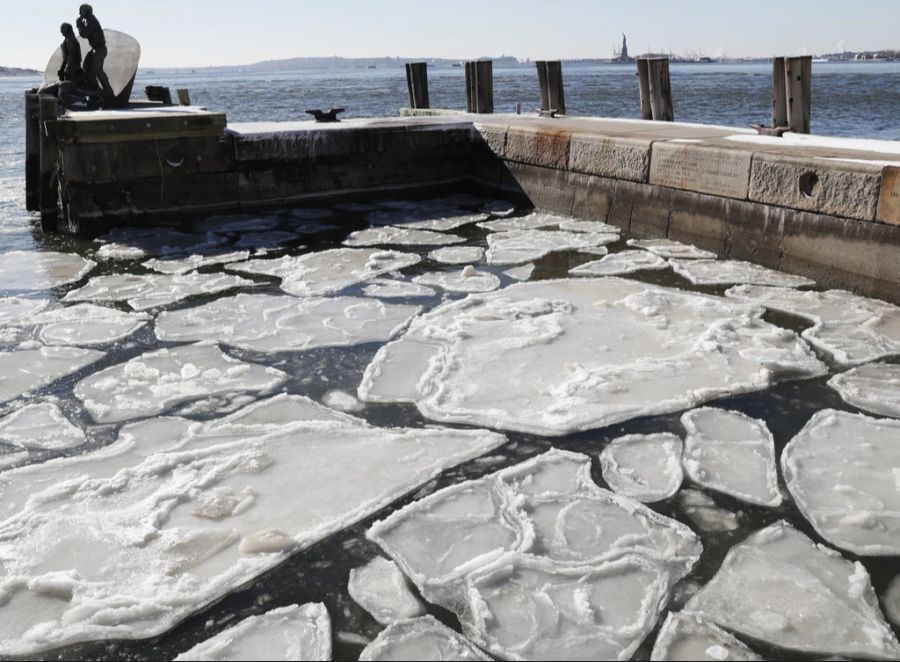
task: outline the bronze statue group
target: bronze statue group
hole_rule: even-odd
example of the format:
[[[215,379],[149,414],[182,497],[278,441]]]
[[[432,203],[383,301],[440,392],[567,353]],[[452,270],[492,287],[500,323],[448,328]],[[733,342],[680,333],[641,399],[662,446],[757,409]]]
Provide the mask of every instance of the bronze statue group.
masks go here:
[[[102,107],[116,97],[103,67],[108,53],[103,28],[93,12],[91,5],[83,3],[79,9],[79,14],[76,24],[78,35],[89,43],[90,50],[82,61],[82,50],[72,25],[64,22],[60,28],[64,39],[62,46],[62,64],[58,72],[59,81],[57,96],[67,106],[75,106],[83,104],[90,108]]]

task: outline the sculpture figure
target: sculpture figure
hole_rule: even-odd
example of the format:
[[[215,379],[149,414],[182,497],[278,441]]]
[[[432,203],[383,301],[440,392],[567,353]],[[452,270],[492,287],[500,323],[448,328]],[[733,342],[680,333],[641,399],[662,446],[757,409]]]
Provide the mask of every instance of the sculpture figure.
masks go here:
[[[64,40],[61,46],[62,54],[62,63],[58,72],[58,77],[61,82],[70,81],[74,82],[81,77],[82,71],[82,59],[81,46],[77,39],[72,25],[68,23],[62,23],[60,30]]]
[[[79,9],[79,17],[77,23],[79,35],[89,42],[91,49],[84,60],[84,69],[89,85],[100,92],[104,100],[111,100],[115,96],[104,69],[104,64],[107,54],[106,39],[102,27],[94,14],[90,4],[82,4]]]

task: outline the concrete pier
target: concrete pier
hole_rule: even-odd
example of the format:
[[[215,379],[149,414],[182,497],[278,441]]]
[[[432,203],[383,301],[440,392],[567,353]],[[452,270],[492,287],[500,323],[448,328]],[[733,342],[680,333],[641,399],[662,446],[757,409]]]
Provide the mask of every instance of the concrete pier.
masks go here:
[[[340,198],[439,186],[476,186],[499,194],[519,196],[537,208],[613,223],[632,236],[668,237],[716,251],[722,257],[744,259],[817,279],[825,287],[842,287],[900,303],[900,144],[887,141],[842,140],[789,134],[784,138],[761,137],[748,130],[676,123],[574,117],[551,119],[520,115],[479,115],[431,110],[402,112],[402,117],[370,120],[346,120],[337,124],[293,123],[227,124],[224,116],[194,108],[174,107],[159,111],[82,113],[63,116],[46,129],[58,144],[63,215],[60,230],[93,235],[115,225],[171,223],[198,213],[240,212],[325,198]]]

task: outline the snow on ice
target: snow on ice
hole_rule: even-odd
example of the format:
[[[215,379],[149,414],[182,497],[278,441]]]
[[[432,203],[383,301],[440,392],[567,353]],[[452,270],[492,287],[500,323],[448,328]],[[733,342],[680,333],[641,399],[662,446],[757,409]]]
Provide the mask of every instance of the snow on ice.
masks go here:
[[[104,352],[86,349],[63,347],[39,347],[41,348],[4,352],[0,352],[0,404],[14,399],[35,389],[46,386],[59,379],[74,373],[104,357]]]
[[[64,415],[57,405],[51,402],[41,402],[27,405],[0,419],[0,442],[28,450],[45,450],[54,451],[75,448],[86,443],[86,435],[80,428],[72,424]]]
[[[668,262],[660,257],[648,252],[640,250],[626,250],[607,255],[599,260],[586,263],[570,270],[570,274],[576,276],[610,276],[625,275],[646,270],[662,270],[670,268]]]
[[[488,264],[499,265],[513,265],[537,260],[553,252],[601,246],[618,241],[618,236],[604,233],[584,233],[557,231],[529,230],[512,230],[487,235],[488,249],[486,256]]]
[[[729,495],[752,504],[775,508],[780,506],[783,498],[778,483],[774,438],[764,421],[750,418],[742,413],[713,408],[700,408],[682,415],[682,424],[687,432],[683,462],[685,470],[692,481],[706,488]]]
[[[0,254],[0,291],[38,291],[57,287],[79,281],[92,271],[96,264],[77,255],[68,253],[33,251],[13,251]]]
[[[44,299],[28,299],[16,297],[0,297],[0,328],[10,326],[14,327],[30,325],[32,317],[36,314],[47,308],[49,301]]]
[[[413,283],[388,279],[375,279],[371,284],[364,287],[363,292],[366,296],[385,299],[430,297],[436,295],[436,291],[429,287]]]
[[[332,650],[331,622],[325,605],[311,603],[303,605],[292,605],[247,618],[175,658],[176,662],[219,660],[261,660],[294,662],[331,660]]]
[[[806,654],[818,654],[856,658],[896,659],[900,654],[900,646],[881,612],[868,574],[862,564],[849,562],[835,552],[815,543],[783,520],[757,533],[730,550],[716,576],[687,603],[685,610],[732,632]]]
[[[674,271],[696,285],[731,285],[742,284],[788,288],[796,288],[816,285],[814,280],[766,268],[750,262],[731,260],[673,260],[669,261]]]
[[[877,300],[838,290],[824,291],[799,291],[782,288],[742,286],[730,289],[726,293],[727,297],[758,304],[770,309],[803,317],[815,325],[801,334],[810,344],[831,355],[837,363],[844,365],[856,365],[900,354],[900,307]]]
[[[365,372],[358,391],[363,402],[414,402],[425,417],[435,420],[555,436],[602,427],[641,416],[671,413],[733,394],[763,390],[779,378],[819,376],[826,370],[797,335],[763,321],[760,307],[733,304],[729,300],[616,278],[570,279],[516,284],[499,291],[448,303],[413,320],[406,334],[381,349]]]
[[[659,633],[651,654],[651,661],[684,661],[707,660],[721,662],[727,660],[752,662],[763,660],[744,644],[730,634],[713,624],[691,614],[682,612],[669,614]]]
[[[79,302],[111,302],[126,301],[135,310],[141,311],[173,304],[193,296],[215,294],[239,287],[257,286],[260,284],[234,275],[189,273],[180,275],[144,275],[122,274],[100,276],[93,278],[83,287],[68,293],[62,301],[66,303]]]
[[[863,366],[835,376],[827,384],[839,393],[844,400],[855,407],[877,415],[900,418],[900,365],[894,364],[876,363]]]
[[[407,581],[401,570],[394,562],[379,556],[363,567],[352,569],[349,576],[348,591],[352,599],[370,614],[378,622],[383,625],[388,625],[394,622],[422,616],[425,612],[425,607],[409,588]]]
[[[494,291],[500,287],[500,278],[488,272],[477,270],[470,265],[457,272],[431,272],[423,274],[414,278],[413,282],[422,285],[439,287],[446,291],[462,293],[484,293]]]
[[[328,346],[348,346],[366,343],[387,341],[403,330],[421,310],[420,306],[384,303],[378,299],[355,297],[319,298],[299,298],[286,295],[240,294],[233,297],[219,299],[206,305],[161,313],[156,323],[156,335],[163,341],[194,342],[208,340],[260,352],[296,351]]]
[[[456,235],[420,229],[410,229],[406,227],[398,227],[388,226],[367,229],[354,232],[343,242],[344,246],[351,247],[367,247],[387,245],[422,246],[439,246],[449,244],[464,243],[465,239]]]
[[[484,254],[484,249],[480,247],[464,246],[454,246],[437,249],[428,254],[428,258],[440,263],[453,265],[474,263],[480,261]]]
[[[165,274],[172,275],[186,274],[199,268],[247,260],[250,255],[249,251],[212,252],[192,255],[185,257],[152,258],[141,265],[150,270]]]
[[[589,456],[553,450],[541,456],[474,481],[453,485],[406,507],[374,525],[367,534],[394,559],[426,599],[457,612],[468,639],[503,659],[627,659],[653,628],[674,584],[690,570],[702,552],[700,542],[687,526],[656,513],[637,502],[598,487],[591,478]]]
[[[714,260],[718,257],[715,253],[703,250],[691,245],[678,242],[668,239],[631,239],[627,241],[627,245],[631,247],[648,251],[662,258],[671,259],[710,259]]]
[[[613,440],[602,451],[599,458],[603,477],[606,482],[615,492],[645,503],[651,503],[665,500],[675,495],[681,487],[683,476],[681,461],[683,446],[682,440],[674,434],[665,433],[646,435],[630,435]]]
[[[786,483],[799,508],[821,536],[836,546],[861,555],[900,555],[900,450],[900,420],[880,419],[833,410],[824,410],[816,413],[803,429],[784,449],[781,460]]]
[[[24,656],[84,641],[145,638],[159,634],[283,562],[289,555],[370,516],[447,469],[492,451],[506,441],[500,434],[475,430],[377,428],[300,396],[280,396],[252,405],[230,416],[202,423],[182,418],[156,418],[125,426],[114,444],[83,456],[61,459],[0,474],[3,509],[0,519],[0,655]]]
[[[463,661],[487,661],[492,660],[462,636],[441,623],[431,616],[424,617],[393,623],[379,634],[377,638],[364,649],[358,659],[362,662],[372,662],[394,660]]]
[[[247,363],[226,355],[214,344],[199,343],[191,345],[148,352],[123,363],[102,370],[80,381],[73,390],[97,423],[115,423],[159,414],[179,404],[223,394],[244,393],[265,394],[282,385],[288,379],[286,374],[273,368]]]

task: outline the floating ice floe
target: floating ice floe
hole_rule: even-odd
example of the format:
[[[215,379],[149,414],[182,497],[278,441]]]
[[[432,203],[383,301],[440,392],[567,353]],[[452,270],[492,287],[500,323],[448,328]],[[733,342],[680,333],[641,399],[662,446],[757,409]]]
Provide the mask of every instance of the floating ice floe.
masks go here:
[[[492,273],[476,270],[471,264],[460,271],[452,272],[431,272],[415,277],[412,282],[427,286],[435,286],[450,292],[469,293],[482,293],[494,291],[500,287],[500,279]]]
[[[508,217],[515,213],[518,210],[514,204],[501,200],[496,200],[485,203],[481,208],[481,212],[489,214],[499,217]]]
[[[752,662],[763,659],[729,633],[715,625],[689,613],[682,612],[669,614],[658,635],[651,654],[651,661],[684,661],[707,660],[721,662],[727,660]]]
[[[527,264],[522,266],[509,269],[502,272],[508,277],[518,281],[528,281],[531,277],[535,269],[535,264]]]
[[[878,415],[900,418],[900,365],[896,364],[875,363],[863,366],[835,376],[827,384],[837,391],[846,402],[860,409]]]
[[[79,281],[86,276],[97,264],[76,254],[36,251],[12,251],[0,254],[0,291],[38,291],[57,287]]]
[[[201,254],[196,254],[184,257],[154,258],[143,263],[145,268],[161,273],[171,275],[185,274],[203,267],[218,265],[247,260],[250,255],[249,251],[235,251],[218,253],[212,252]]]
[[[753,263],[734,260],[706,260],[702,259],[680,260],[673,259],[669,261],[674,271],[696,285],[733,285],[742,284],[791,288],[814,286],[816,282],[807,278],[769,269]]]
[[[299,351],[328,346],[348,346],[365,343],[387,341],[404,329],[411,319],[421,311],[420,306],[386,303],[372,298],[350,297],[322,298],[299,298],[286,295],[240,294],[233,297],[218,299],[206,305],[162,313],[157,320],[155,329],[159,340],[189,342],[209,340],[260,352]]]
[[[761,320],[762,310],[753,306],[736,305],[725,299],[616,278],[554,280],[516,284],[494,293],[471,296],[467,300],[447,303],[415,319],[404,336],[382,348],[368,367],[359,388],[360,399],[369,402],[411,402],[432,420],[485,426],[553,436],[602,427],[637,417],[675,412],[733,394],[763,390],[779,378],[819,376],[827,371],[797,335]]]
[[[263,660],[293,662],[312,661],[330,661],[332,653],[331,621],[324,605],[310,603],[303,605],[292,605],[247,618],[175,658],[176,662],[220,660]]]
[[[4,448],[0,447],[0,471],[4,471],[11,468],[19,465],[27,461],[29,457],[28,451],[14,450],[9,451]]]
[[[429,230],[411,229],[404,227],[397,227],[389,226],[383,227],[371,228],[354,232],[343,242],[343,246],[354,247],[367,247],[387,245],[422,246],[436,246],[461,243],[466,241],[463,237]]]
[[[730,289],[725,293],[727,297],[758,304],[772,310],[800,316],[814,323],[813,327],[804,331],[802,335],[812,345],[833,356],[834,360],[843,365],[856,365],[900,354],[900,307],[877,300],[838,290],[822,291],[798,291],[784,288],[743,286]]]
[[[588,233],[614,234],[618,235],[621,230],[617,227],[604,222],[579,220],[570,219],[564,220],[558,223],[558,229],[566,231]]]
[[[335,293],[346,288],[419,263],[421,259],[420,255],[375,249],[358,249],[342,248],[306,254],[298,257],[287,257],[277,260],[258,259],[227,266],[228,270],[246,273],[274,276],[282,279],[281,288],[288,293],[297,296],[318,296]]]
[[[363,288],[363,293],[367,296],[378,298],[392,299],[397,298],[417,298],[434,296],[437,292],[429,287],[415,283],[386,279],[377,279],[370,284]]]
[[[79,302],[111,302],[126,301],[133,310],[141,311],[173,304],[193,296],[215,294],[239,287],[259,286],[259,283],[235,276],[224,274],[211,274],[189,273],[180,275],[144,275],[122,274],[101,276],[93,278],[83,287],[67,294],[62,301],[66,303]]]
[[[731,512],[717,506],[714,500],[699,490],[691,489],[684,489],[679,492],[678,501],[687,518],[702,531],[717,532],[729,532],[737,530],[740,526],[737,514]]]
[[[618,239],[617,235],[598,233],[579,233],[559,231],[527,230],[514,230],[491,234],[487,236],[488,248],[486,255],[488,264],[501,265],[510,265],[535,261],[553,252],[579,249],[587,247],[594,247],[612,243]]]
[[[668,262],[660,257],[642,250],[627,250],[607,255],[599,260],[586,263],[574,268],[569,271],[570,275],[579,276],[613,276],[624,275],[646,270],[662,270],[670,268]]]
[[[578,252],[584,254],[601,256],[605,256],[609,254],[609,249],[604,246],[599,247],[578,249]]]
[[[896,659],[900,654],[900,645],[882,615],[868,574],[862,564],[849,562],[835,552],[815,543],[782,520],[757,533],[730,550],[716,576],[687,603],[685,610],[732,632],[788,649],[805,653],[861,658]]]
[[[671,259],[717,259],[716,253],[700,249],[692,245],[686,244],[668,239],[645,239],[641,240],[633,239],[627,240],[627,245],[634,248],[648,251],[662,258]]]
[[[76,385],[74,392],[97,423],[112,423],[159,414],[179,404],[221,394],[236,393],[265,394],[282,385],[288,379],[286,374],[273,368],[243,362],[224,354],[214,344],[197,344],[145,353],[124,363],[107,368],[84,379]]]
[[[45,450],[54,451],[74,448],[84,444],[86,440],[85,433],[67,419],[57,405],[49,402],[28,405],[0,419],[0,442],[28,450]]]
[[[240,238],[235,244],[235,248],[240,249],[255,249],[268,248],[272,249],[277,248],[289,243],[298,241],[302,238],[299,233],[283,231],[267,231],[265,232],[254,232],[242,234]]]
[[[513,218],[506,218],[479,223],[478,227],[494,232],[503,232],[521,230],[533,230],[559,227],[560,223],[577,220],[570,217],[559,216],[543,212],[533,212],[525,216]]]
[[[97,256],[103,259],[111,259],[115,260],[144,259],[149,257],[202,252],[222,246],[228,242],[227,238],[208,232],[202,235],[179,232],[163,228],[116,228],[99,240],[106,242],[97,251]]]
[[[420,616],[425,613],[424,605],[411,591],[401,570],[394,562],[381,557],[377,557],[365,566],[352,569],[349,576],[348,591],[351,598],[371,615],[378,622],[383,625]]]
[[[361,412],[366,406],[351,394],[344,391],[335,389],[327,392],[322,399],[323,404],[333,409],[350,413],[355,412]]]
[[[13,327],[24,326],[33,324],[32,318],[35,314],[39,313],[48,307],[49,301],[45,299],[28,299],[15,297],[0,298],[0,327],[13,326]]]
[[[467,264],[477,262],[481,260],[484,254],[484,249],[480,247],[466,246],[456,246],[452,247],[447,247],[435,250],[429,253],[428,258],[441,263],[454,265],[461,264]]]
[[[683,446],[682,440],[674,434],[666,433],[645,435],[630,435],[613,440],[602,451],[599,458],[603,477],[606,482],[615,492],[645,503],[651,503],[665,500],[675,495],[681,487],[683,476],[681,461]]]
[[[424,617],[393,623],[379,634],[362,652],[359,658],[360,662],[372,662],[394,660],[466,661],[488,661],[492,659],[459,634],[441,623],[431,616]]]
[[[16,398],[35,389],[46,386],[58,379],[74,373],[104,357],[104,352],[86,349],[63,347],[43,347],[36,349],[21,350],[9,352],[0,352],[0,404]]]
[[[879,419],[832,410],[825,410],[816,413],[803,429],[784,449],[781,459],[785,481],[799,508],[821,536],[836,546],[859,555],[900,555],[900,420]]]
[[[749,503],[773,508],[781,505],[783,497],[779,489],[774,439],[764,421],[750,418],[742,413],[713,408],[700,408],[682,415],[681,421],[687,432],[683,462],[685,470],[691,480],[702,486],[734,497]]]
[[[36,314],[32,318],[33,323],[40,326],[39,337],[44,344],[58,346],[80,346],[89,347],[109,344],[127,338],[146,326],[150,317],[143,313],[129,313],[106,307],[92,304],[78,304]]]
[[[476,214],[468,213],[468,214],[445,216],[429,219],[419,220],[402,223],[401,227],[412,230],[423,230],[443,232],[451,231],[470,224],[482,222],[488,218],[487,214],[480,213]]]
[[[590,457],[554,450],[539,457],[473,481],[454,485],[416,502],[375,524],[368,533],[399,565],[427,599],[456,612],[468,639],[497,657],[513,659],[627,659],[652,630],[673,586],[698,560],[702,547],[691,529],[636,502],[598,487],[590,478]]]
[[[160,634],[192,614],[276,567],[291,555],[371,515],[450,468],[490,452],[506,441],[500,434],[473,430],[379,428],[301,397],[280,396],[250,406],[230,416],[202,423],[182,418],[156,418],[125,426],[114,444],[86,455],[0,473],[0,491],[4,496],[0,527],[0,555],[4,565],[0,588],[0,655],[20,657],[84,641],[145,638]]]

